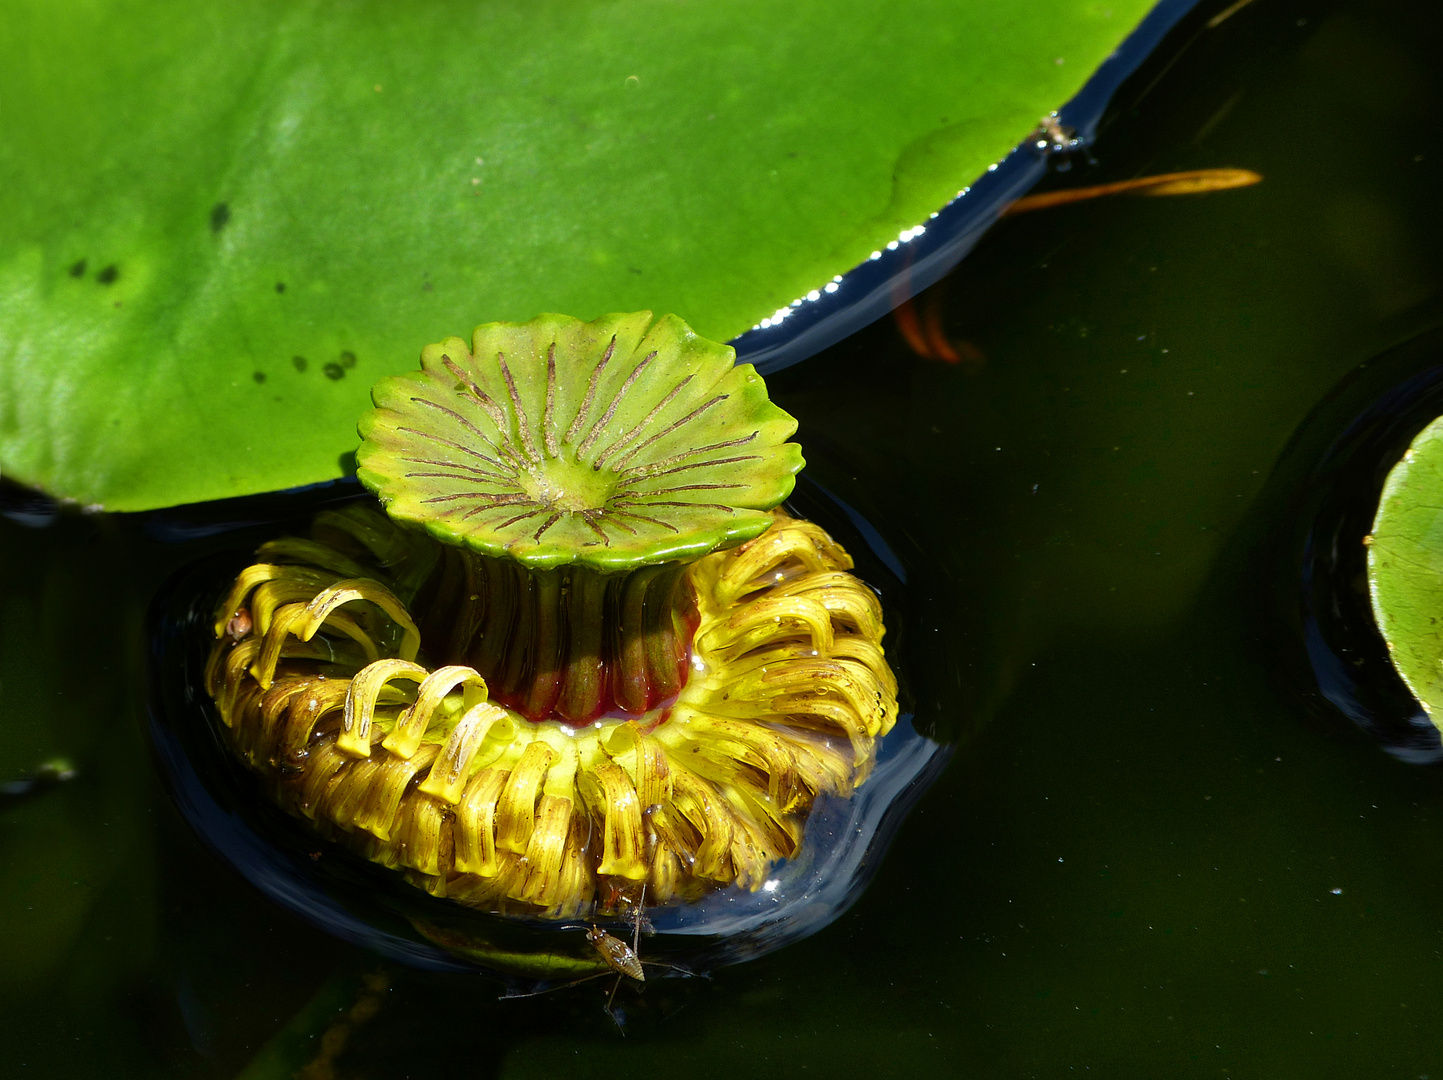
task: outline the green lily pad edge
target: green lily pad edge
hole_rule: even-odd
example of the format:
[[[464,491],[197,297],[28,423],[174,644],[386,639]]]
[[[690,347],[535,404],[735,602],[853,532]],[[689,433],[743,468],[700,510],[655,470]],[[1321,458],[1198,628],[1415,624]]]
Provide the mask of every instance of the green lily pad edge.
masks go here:
[[[357,476],[381,501],[392,518],[487,556],[507,557],[537,571],[575,563],[608,573],[702,554],[755,537],[772,523],[768,511],[789,496],[804,462],[798,445],[788,442],[798,422],[768,399],[764,382],[750,364],[736,365],[733,348],[698,337],[680,318],[643,312],[607,315],[591,322],[549,313],[523,323],[494,322],[476,327],[471,345],[454,336],[423,350],[420,371],[384,378],[371,391],[376,408],[361,418]]]
[[[1435,724],[1443,731],[1443,416],[1425,426],[1387,476],[1371,532],[1364,542],[1368,545],[1367,571],[1372,609],[1396,671]]]
[[[486,319],[524,321],[539,312],[673,311],[710,340],[727,341],[898,243],[1027,138],[1041,116],[1071,100],[1154,7],[1154,0],[909,0],[880,7],[864,0],[690,4],[512,5],[436,0],[405,4],[192,4],[181,0],[13,0],[0,24],[0,102],[0,468],[6,477],[96,511],[131,512],[280,490],[338,479],[351,465],[355,426],[377,378],[407,368],[419,345]]]

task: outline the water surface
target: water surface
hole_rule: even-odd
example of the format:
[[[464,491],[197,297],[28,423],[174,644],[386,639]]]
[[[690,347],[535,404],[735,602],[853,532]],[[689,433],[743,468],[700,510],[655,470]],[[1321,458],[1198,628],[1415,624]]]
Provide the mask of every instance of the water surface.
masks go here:
[[[206,850],[169,806],[144,743],[141,617],[159,581],[220,539],[163,544],[138,521],[66,516],[45,528],[0,521],[0,779],[63,752],[82,777],[0,814],[0,1000],[4,1075],[233,1076],[333,977],[382,976],[375,1014],[350,1026],[335,1076],[751,1075],[806,1071],[951,1076],[1418,1076],[1443,1072],[1443,772],[1390,758],[1301,679],[1286,614],[1298,587],[1285,557],[1290,467],[1274,472],[1293,433],[1351,371],[1443,321],[1437,118],[1441,13],[1433,3],[1257,0],[1210,31],[1208,4],[1122,93],[1091,154],[1050,184],[1100,183],[1151,172],[1234,165],[1263,173],[1261,186],[1197,199],[1112,199],[1010,219],[914,306],[982,359],[954,365],[916,355],[888,318],[771,380],[777,400],[799,418],[812,478],[935,557],[930,575],[911,581],[953,663],[918,707],[918,721],[960,745],[949,768],[907,820],[869,890],[848,914],[812,938],[703,982],[655,984],[627,1003],[624,1041],[601,1010],[601,990],[502,1004],[477,976],[407,974],[320,934],[265,900]]]

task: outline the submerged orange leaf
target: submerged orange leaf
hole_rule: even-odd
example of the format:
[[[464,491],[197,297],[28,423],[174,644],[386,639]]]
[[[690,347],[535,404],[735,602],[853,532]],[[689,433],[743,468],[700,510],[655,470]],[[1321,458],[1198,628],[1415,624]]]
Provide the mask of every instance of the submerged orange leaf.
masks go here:
[[[1262,182],[1262,175],[1247,169],[1219,168],[1168,173],[1099,185],[1041,193],[1020,198],[1003,211],[1004,216],[1069,204],[1109,195],[1166,196],[1200,194],[1249,186]]]

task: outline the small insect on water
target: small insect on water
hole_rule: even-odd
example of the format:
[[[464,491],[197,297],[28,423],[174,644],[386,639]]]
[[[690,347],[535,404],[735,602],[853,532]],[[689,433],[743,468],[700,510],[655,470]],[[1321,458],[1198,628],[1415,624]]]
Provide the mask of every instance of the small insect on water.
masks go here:
[[[606,963],[617,975],[607,999],[605,1010],[620,1027],[620,1023],[612,1010],[612,1004],[624,976],[641,983],[645,983],[645,975],[639,955],[639,940],[645,918],[644,912],[645,884],[640,896],[631,908],[633,923],[633,942],[630,946],[610,933],[593,925],[587,932],[587,940]]]
[[[640,938],[643,932],[651,935],[656,932],[644,910],[645,888],[635,901],[625,896],[620,897],[621,905],[632,925],[632,939],[631,944],[593,924],[586,932],[585,938],[605,965],[606,969],[557,985],[549,985],[537,990],[505,993],[503,999],[530,997],[556,991],[615,974],[615,978],[603,1009],[624,1033],[623,1018],[612,1007],[616,995],[625,978],[636,984],[645,984],[644,966],[649,965],[689,978],[699,974],[688,967],[654,959],[642,960],[640,954]]]
[[[594,926],[587,931],[587,940],[611,969],[621,976],[625,976],[644,983],[645,977],[641,962],[637,954],[639,939],[631,946],[604,930]]]

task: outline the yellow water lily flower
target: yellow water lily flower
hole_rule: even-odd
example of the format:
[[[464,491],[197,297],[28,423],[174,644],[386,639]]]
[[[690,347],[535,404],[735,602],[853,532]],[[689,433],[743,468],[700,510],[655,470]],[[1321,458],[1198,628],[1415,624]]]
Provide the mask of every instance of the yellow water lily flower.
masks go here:
[[[685,682],[673,697],[637,715],[620,709],[581,726],[556,718],[533,719],[490,698],[486,678],[466,663],[427,665],[418,621],[399,597],[415,587],[418,563],[443,579],[432,540],[401,530],[369,505],[318,514],[314,540],[283,539],[261,546],[258,562],[242,571],[221,606],[206,682],[237,751],[265,775],[280,802],[376,862],[399,868],[429,892],[488,910],[568,917],[615,909],[644,884],[651,904],[696,897],[725,884],[757,889],[774,863],[796,853],[808,811],[819,794],[846,797],[867,778],[878,741],[897,719],[896,683],[883,657],[881,610],[875,594],[848,572],[852,560],[821,528],[775,511],[773,527],[751,542],[698,559],[684,568],[675,619]],[[242,611],[250,628],[238,636],[229,631]]]
[[[882,652],[883,616],[876,595],[849,572],[853,561],[820,527],[773,509],[790,494],[802,455],[789,439],[797,422],[769,401],[761,378],[726,347],[697,338],[679,319],[638,312],[583,322],[558,316],[478,327],[470,344],[454,337],[424,350],[420,372],[382,380],[372,393],[377,407],[362,420],[359,477],[380,499],[317,513],[309,535],[265,543],[219,605],[206,684],[238,754],[264,774],[281,804],[434,894],[485,910],[565,918],[696,898],[720,887],[760,888],[774,864],[797,855],[809,812],[820,795],[847,798],[869,775],[878,742],[897,721],[897,685]]]

